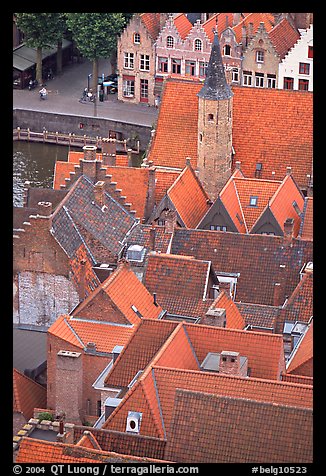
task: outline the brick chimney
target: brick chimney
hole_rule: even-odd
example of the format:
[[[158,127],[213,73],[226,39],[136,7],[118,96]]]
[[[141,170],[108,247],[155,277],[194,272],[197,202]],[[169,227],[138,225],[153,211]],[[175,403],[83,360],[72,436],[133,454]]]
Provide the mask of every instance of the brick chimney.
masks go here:
[[[38,220],[38,222],[42,224],[42,226],[41,224],[42,229],[46,229],[50,230],[52,227],[52,202],[40,201],[37,205],[37,218],[42,220]]]
[[[127,150],[128,163],[128,167],[132,167],[133,166],[132,163],[132,150],[133,149],[129,148]]]
[[[103,138],[101,143],[102,153],[102,163],[105,165],[115,166],[116,164],[116,139],[114,138]]]
[[[233,26],[236,26],[240,21],[241,17],[241,13],[233,13]]]
[[[273,300],[273,306],[280,306],[283,304],[282,301],[282,288],[281,283],[277,283],[279,282],[275,283],[274,282]]]
[[[105,182],[103,181],[97,181],[94,186],[94,192],[95,202],[102,208],[105,203]]]
[[[155,251],[156,232],[156,230],[155,226],[152,225],[149,231],[150,236],[149,241],[150,252],[151,251]]]
[[[96,151],[97,147],[92,145],[87,146],[87,145],[83,147],[84,154],[84,158],[80,161],[80,163],[82,170],[82,174],[86,175],[88,178],[94,182],[96,179],[96,174],[97,170],[96,163]]]
[[[83,378],[81,353],[63,350],[61,350],[57,353],[56,368],[56,383],[55,406],[55,410],[57,414],[62,412],[66,415],[66,420],[72,423],[81,424],[82,394],[82,386]]]
[[[220,374],[235,375],[241,376],[240,354],[237,352],[227,351],[223,351],[220,353],[219,372]]]
[[[148,170],[148,185],[146,199],[144,216],[145,220],[148,220],[154,209],[155,203],[155,199],[156,179],[156,175],[155,173],[156,169],[154,166],[150,166],[147,170]]]
[[[293,237],[294,223],[294,219],[292,218],[287,218],[284,223],[284,238],[288,241],[290,241]]]
[[[177,212],[174,210],[167,210],[163,212],[163,214],[165,222],[164,226],[165,228],[165,233],[173,233],[176,225],[177,219]]]

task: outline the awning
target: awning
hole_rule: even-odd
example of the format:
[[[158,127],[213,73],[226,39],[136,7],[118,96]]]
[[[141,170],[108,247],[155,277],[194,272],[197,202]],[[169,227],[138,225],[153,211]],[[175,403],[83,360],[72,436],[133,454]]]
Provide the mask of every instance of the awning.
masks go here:
[[[13,49],[13,68],[18,69],[16,70],[24,71],[29,68],[36,64],[36,48],[31,48],[23,44]],[[42,60],[56,53],[58,48],[56,47],[50,49],[46,48],[42,49]],[[62,43],[62,50],[70,46],[71,42],[63,38]]]

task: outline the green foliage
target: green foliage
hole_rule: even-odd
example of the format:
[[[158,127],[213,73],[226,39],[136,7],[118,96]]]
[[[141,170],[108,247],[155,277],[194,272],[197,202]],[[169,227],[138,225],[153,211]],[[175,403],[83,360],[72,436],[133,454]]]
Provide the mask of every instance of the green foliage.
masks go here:
[[[66,22],[78,49],[84,57],[92,61],[98,58],[109,58],[112,53],[116,50],[117,40],[117,35],[121,32],[125,25],[125,21],[124,14],[120,13],[66,13]]]
[[[55,46],[57,42],[63,35],[66,28],[65,17],[63,13],[16,13],[17,26],[24,32],[26,44],[33,48],[49,48]]]
[[[42,422],[42,420],[46,420],[53,421],[54,420],[53,415],[49,412],[43,412],[39,413],[38,417]]]

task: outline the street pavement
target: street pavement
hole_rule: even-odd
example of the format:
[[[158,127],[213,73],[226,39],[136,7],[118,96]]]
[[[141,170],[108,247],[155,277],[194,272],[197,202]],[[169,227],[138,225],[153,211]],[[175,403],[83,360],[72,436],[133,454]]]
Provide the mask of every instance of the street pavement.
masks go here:
[[[73,115],[81,115],[87,117],[94,117],[94,104],[90,102],[82,103],[79,102],[83,91],[88,84],[88,74],[92,73],[92,63],[85,59],[80,63],[70,64],[64,67],[62,75],[56,76],[45,84],[48,91],[48,96],[47,100],[39,100],[39,86],[30,92],[27,88],[23,90],[13,89],[13,108]],[[147,126],[152,126],[157,118],[158,112],[156,108],[152,106],[150,107],[146,104],[129,104],[117,100],[117,93],[108,95],[108,99],[103,102],[97,101],[97,117],[109,119]],[[111,65],[109,60],[100,59],[98,72],[100,77],[103,72],[105,76],[111,74]]]

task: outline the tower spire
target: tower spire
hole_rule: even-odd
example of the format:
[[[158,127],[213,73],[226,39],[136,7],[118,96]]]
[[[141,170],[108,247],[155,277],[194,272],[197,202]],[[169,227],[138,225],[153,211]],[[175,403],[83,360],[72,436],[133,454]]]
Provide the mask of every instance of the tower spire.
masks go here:
[[[203,87],[201,89],[198,94],[198,97],[206,99],[213,100],[230,99],[233,95],[231,89],[227,83],[221,54],[219,40],[218,41],[217,23],[214,31],[214,38],[210,57],[206,72],[206,76]]]

